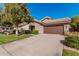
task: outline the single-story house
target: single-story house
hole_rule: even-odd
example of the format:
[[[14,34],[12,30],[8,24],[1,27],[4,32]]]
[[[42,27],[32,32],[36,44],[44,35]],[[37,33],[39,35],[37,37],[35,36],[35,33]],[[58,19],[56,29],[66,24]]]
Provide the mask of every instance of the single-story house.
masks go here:
[[[65,34],[63,33],[69,31],[70,25],[68,24],[72,21],[71,20],[70,18],[65,18],[57,19],[53,20],[53,19],[49,17],[46,17],[42,19],[41,22],[42,24],[43,22],[43,29],[44,33],[51,34]]]
[[[66,18],[56,19],[53,20],[52,18],[45,16],[47,17],[45,17],[40,21],[35,20],[35,22],[28,24],[25,23],[25,25],[21,26],[22,29],[27,30],[32,30],[33,29],[38,30],[39,33],[43,33],[52,34],[65,34],[63,33],[69,31],[70,25],[68,24],[72,21],[71,20],[70,18]]]

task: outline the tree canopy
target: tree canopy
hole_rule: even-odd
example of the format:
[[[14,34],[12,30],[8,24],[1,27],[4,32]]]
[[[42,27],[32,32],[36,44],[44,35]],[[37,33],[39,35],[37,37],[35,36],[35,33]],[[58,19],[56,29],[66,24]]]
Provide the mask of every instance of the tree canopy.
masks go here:
[[[5,4],[5,8],[4,13],[1,15],[2,19],[1,17],[2,25],[5,26],[11,26],[12,28],[12,26],[16,28],[16,34],[18,34],[18,26],[22,23],[24,22],[29,23],[34,21],[32,16],[31,16],[29,11],[26,7],[26,4],[24,3],[7,3],[9,4]]]
[[[74,27],[79,27],[79,16],[75,16],[71,18],[71,26]]]

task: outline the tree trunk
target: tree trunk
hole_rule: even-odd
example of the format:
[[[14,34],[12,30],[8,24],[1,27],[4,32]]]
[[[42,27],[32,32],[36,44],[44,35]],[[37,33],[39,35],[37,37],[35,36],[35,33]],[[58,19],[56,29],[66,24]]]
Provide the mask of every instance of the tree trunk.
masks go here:
[[[9,35],[9,32],[6,32],[6,35]]]
[[[16,34],[17,36],[19,34],[18,29],[18,27],[16,27],[16,32],[15,30]]]

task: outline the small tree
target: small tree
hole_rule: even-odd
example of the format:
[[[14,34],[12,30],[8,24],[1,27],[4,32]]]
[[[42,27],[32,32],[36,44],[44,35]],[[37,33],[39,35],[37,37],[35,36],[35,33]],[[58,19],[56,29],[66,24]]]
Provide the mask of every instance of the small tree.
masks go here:
[[[79,16],[75,16],[71,18],[71,26],[74,27],[78,27],[79,21]]]

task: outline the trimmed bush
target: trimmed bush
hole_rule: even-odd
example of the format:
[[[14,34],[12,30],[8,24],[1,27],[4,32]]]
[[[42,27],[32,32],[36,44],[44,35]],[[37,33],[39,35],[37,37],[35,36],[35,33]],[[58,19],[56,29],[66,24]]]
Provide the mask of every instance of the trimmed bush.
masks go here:
[[[38,34],[38,30],[34,30],[33,29],[32,34]]]
[[[73,36],[69,36],[65,38],[64,44],[72,48],[74,48],[79,49],[79,37],[75,36],[71,37]]]
[[[31,34],[31,31],[29,30],[25,30],[25,34]]]

